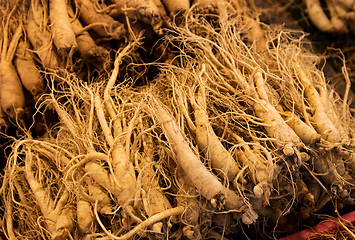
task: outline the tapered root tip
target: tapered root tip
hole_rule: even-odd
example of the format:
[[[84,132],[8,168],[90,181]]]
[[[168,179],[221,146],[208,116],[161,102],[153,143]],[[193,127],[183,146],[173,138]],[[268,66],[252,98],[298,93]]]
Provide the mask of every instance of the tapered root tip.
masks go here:
[[[158,223],[154,223],[152,226],[152,231],[156,234],[163,234],[162,230],[163,226],[163,223],[161,222],[156,222]]]
[[[302,162],[306,162],[310,160],[310,155],[305,152],[301,152],[300,154]]]
[[[251,224],[255,223],[258,217],[257,213],[253,210],[249,209],[249,210],[244,213],[243,212],[242,218],[242,222],[247,225],[251,225]]]
[[[114,211],[113,210],[111,207],[106,206],[104,207],[103,207],[98,211],[102,214],[110,214]]]
[[[210,201],[212,206],[215,208],[217,208],[217,200],[214,198],[213,197]]]
[[[287,156],[293,156],[295,153],[293,146],[293,144],[291,143],[289,143],[285,145],[283,149],[283,153]]]
[[[263,196],[264,192],[261,186],[260,185],[256,185],[253,189],[254,194],[257,198],[261,198]]]
[[[194,239],[194,231],[190,229],[192,228],[188,226],[186,226],[183,228],[183,232],[184,236],[188,238],[189,239]]]

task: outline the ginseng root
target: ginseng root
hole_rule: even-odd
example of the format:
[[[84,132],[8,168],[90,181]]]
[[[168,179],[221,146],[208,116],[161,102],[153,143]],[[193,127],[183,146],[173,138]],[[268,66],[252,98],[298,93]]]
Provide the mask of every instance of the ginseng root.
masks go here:
[[[71,50],[75,50],[77,48],[77,44],[74,33],[71,27],[70,20],[67,10],[67,5],[65,0],[49,0],[49,12],[51,23],[51,30],[53,34],[54,42],[58,52],[62,57],[66,57]]]

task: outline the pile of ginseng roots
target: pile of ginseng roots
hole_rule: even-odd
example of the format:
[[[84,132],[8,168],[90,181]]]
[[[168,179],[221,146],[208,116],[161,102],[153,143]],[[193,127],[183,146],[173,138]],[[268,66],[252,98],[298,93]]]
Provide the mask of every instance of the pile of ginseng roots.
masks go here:
[[[295,217],[300,221],[311,218],[326,205],[339,209],[354,205],[355,156],[353,139],[355,122],[346,99],[341,99],[327,82],[319,66],[320,58],[304,47],[303,33],[259,24],[254,16],[247,11],[204,13],[193,8],[182,16],[178,25],[171,21],[162,38],[166,50],[175,57],[164,62],[136,63],[136,51],[142,47],[139,35],[117,51],[112,69],[95,79],[81,79],[79,74],[62,69],[46,70],[48,92],[39,98],[41,108],[53,109],[60,120],[41,137],[32,137],[31,130],[19,125],[24,135],[13,140],[7,160],[0,191],[3,204],[3,231],[8,239],[137,239],[141,238],[212,239],[232,239],[248,234],[246,229],[255,226],[259,229],[287,228]],[[148,83],[140,86],[132,84],[145,75],[135,70],[154,66],[160,71]],[[264,237],[277,237],[277,231],[263,232]]]

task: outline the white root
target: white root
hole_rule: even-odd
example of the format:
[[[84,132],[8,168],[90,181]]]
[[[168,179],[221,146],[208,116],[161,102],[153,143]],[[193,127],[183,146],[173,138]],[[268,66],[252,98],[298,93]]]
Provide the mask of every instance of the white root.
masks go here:
[[[266,91],[264,85],[265,83],[262,75],[259,71],[254,74],[255,85],[256,84],[257,91],[261,99],[257,100],[254,104],[254,108],[256,116],[263,120],[264,125],[265,129],[269,136],[275,138],[276,144],[283,148],[283,151],[286,156],[291,156],[295,154],[295,149],[299,149],[303,144],[301,140],[293,130],[292,128],[287,125],[283,119],[280,114],[276,109],[270,102]]]
[[[165,134],[168,140],[171,144],[171,147],[175,155],[175,159],[184,172],[200,193],[203,196],[209,200],[218,199],[221,197],[224,200],[227,190],[218,180],[213,174],[209,172],[203,164],[198,158],[192,150],[189,145],[186,141],[176,123],[169,113],[165,110],[163,106],[154,99],[152,99],[151,103],[153,107],[155,118],[162,127]],[[240,204],[243,205],[241,200]],[[234,202],[238,203],[238,200]]]
[[[256,149],[252,149],[241,137],[236,134],[232,133],[233,138],[236,139],[243,149],[243,151],[239,151],[236,153],[240,162],[244,166],[248,166],[249,170],[249,175],[255,186],[253,189],[254,195],[259,198],[261,198],[264,196],[265,201],[268,202],[269,197],[271,193],[271,188],[272,182],[274,175],[273,163],[268,163],[260,153]]]
[[[285,122],[294,130],[297,135],[301,138],[302,142],[310,146],[314,146],[321,141],[321,135],[317,133],[313,127],[308,125],[304,122],[294,113],[289,111],[286,111],[281,113],[285,116]]]
[[[228,180],[233,182],[240,170],[235,160],[223,145],[219,139],[216,135],[208,119],[206,102],[205,89],[203,85],[200,85],[197,93],[196,94],[196,103],[193,103],[195,119],[196,132],[196,140],[200,149],[204,152],[205,156],[211,161],[212,167],[219,171],[222,176],[225,174]]]
[[[312,84],[312,82],[307,75],[304,70],[299,61],[296,58],[294,61],[294,67],[298,78],[304,88],[304,92],[305,96],[311,107],[314,112],[311,118],[312,124],[318,133],[326,140],[332,143],[337,143],[341,142],[341,136],[338,130],[334,125],[327,114],[321,100],[320,96],[318,92]]]
[[[210,172],[207,169],[194,153],[187,142],[173,118],[171,116],[157,100],[152,97],[150,103],[152,106],[152,110],[155,118],[161,126],[168,141],[171,145],[171,147],[175,155],[175,160],[182,169],[188,178],[200,194],[211,202],[212,206],[217,207],[224,206],[228,209],[235,210],[241,209],[244,205],[243,199],[239,197],[231,190],[223,186],[221,182]],[[248,209],[243,215],[243,221],[246,225],[256,221],[257,215],[252,209]]]

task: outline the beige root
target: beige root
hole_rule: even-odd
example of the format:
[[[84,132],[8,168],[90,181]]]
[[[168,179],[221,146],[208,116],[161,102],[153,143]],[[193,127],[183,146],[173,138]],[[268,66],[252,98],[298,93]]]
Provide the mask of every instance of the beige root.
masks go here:
[[[199,193],[211,202],[212,206],[217,207],[224,205],[227,209],[236,210],[244,206],[244,201],[231,190],[222,185],[222,183],[210,172],[207,169],[192,150],[172,117],[156,99],[151,98],[150,104],[152,105],[152,110],[154,117],[162,127],[164,133],[168,140],[175,155],[175,159],[177,163],[183,170],[187,177],[196,188]],[[242,221],[246,224],[251,224],[255,221],[257,217],[254,211],[250,209],[242,215]]]
[[[164,211],[156,214],[150,217],[139,224],[131,230],[125,234],[119,237],[116,236],[111,233],[104,228],[105,233],[109,236],[105,238],[95,238],[98,239],[102,240],[111,239],[124,240],[129,239],[139,232],[143,231],[147,228],[155,223],[172,216],[179,215],[185,210],[184,208],[180,206],[180,207],[171,208]],[[99,219],[99,217],[95,211],[96,215],[96,219],[102,224],[99,224],[103,227],[102,223]]]
[[[190,1],[188,0],[173,1],[171,0],[162,0],[163,3],[167,9],[170,14],[170,15],[174,15],[180,12],[187,11],[190,7]]]
[[[308,144],[306,145],[314,146],[321,141],[321,138],[319,134],[315,131],[313,127],[308,125],[303,121],[294,113],[289,111],[288,111],[283,112],[282,110],[281,114],[282,114],[284,118],[286,123],[290,126],[301,139],[303,143]]]
[[[115,14],[115,15],[124,14],[128,17],[134,20],[139,20],[143,22],[151,25],[155,31],[158,31],[161,27],[163,23],[161,18],[160,11],[154,1],[155,0],[139,0],[135,1],[125,0],[115,1],[114,7],[116,11],[115,13],[111,13],[110,15]],[[112,5],[108,7],[112,8]]]
[[[216,170],[221,171],[222,176],[224,173],[229,180],[233,182],[240,170],[236,162],[228,151],[222,144],[215,133],[208,119],[206,102],[205,89],[204,85],[200,85],[197,93],[196,94],[195,103],[193,103],[195,119],[196,131],[195,129],[196,136],[196,140],[200,149],[202,150],[208,159],[210,159],[212,165]]]
[[[10,21],[13,11],[15,11],[15,7],[9,15],[6,21],[6,25],[4,29],[3,28],[4,33],[3,37],[1,41],[0,76],[0,103],[2,110],[6,115],[12,119],[20,119],[23,117],[25,104],[25,99],[21,83],[16,70],[12,63],[13,58],[20,38],[22,34],[22,25],[20,24],[16,29],[12,36],[10,43],[8,34]]]
[[[78,45],[78,50],[80,53],[83,59],[89,62],[94,64],[99,67],[103,67],[101,65],[105,62],[106,62],[109,56],[108,49],[107,51],[104,47],[98,46],[97,46],[94,40],[87,31],[84,30],[84,28],[80,22],[78,18],[74,18],[74,14],[72,9],[69,5],[68,7],[68,11],[69,15],[71,18],[71,26],[76,36],[76,40]]]
[[[49,11],[51,23],[51,30],[53,34],[54,42],[55,45],[59,54],[64,57],[73,49],[74,51],[77,47],[77,44],[74,33],[71,27],[70,20],[67,10],[67,5],[65,0],[50,0],[49,3],[50,8]]]
[[[87,201],[83,199],[78,199],[76,205],[76,217],[78,226],[78,230],[80,235],[84,236],[91,233],[95,231],[94,226],[94,217],[92,209],[90,202]]]
[[[320,30],[324,32],[332,32],[336,31],[336,27],[332,21],[327,17],[322,8],[319,0],[305,0],[306,6],[307,6],[308,14],[313,24]]]
[[[80,11],[80,18],[87,24],[86,31],[89,26],[101,36],[107,38],[118,39],[122,39],[126,33],[126,31],[123,24],[117,21],[108,15],[103,13],[100,13],[96,11],[94,3],[89,0],[77,0],[77,6]]]
[[[136,158],[139,158],[141,161],[141,165],[140,169],[141,175],[142,195],[143,199],[143,205],[146,212],[149,217],[153,216],[153,215],[171,208],[171,205],[161,188],[159,184],[159,178],[155,172],[154,167],[155,163],[153,159],[154,147],[152,136],[148,135],[142,137],[144,154],[140,157],[136,154]],[[162,234],[162,227],[163,223],[157,222],[152,225],[152,229],[154,232]]]
[[[20,41],[17,47],[16,53],[15,64],[18,73],[22,84],[32,95],[36,102],[40,96],[45,92],[45,84],[41,74],[35,64],[33,57],[30,52],[28,42]]]
[[[42,66],[49,69],[55,69],[61,66],[60,58],[53,44],[51,39],[51,35],[46,28],[48,23],[46,21],[47,18],[42,5],[37,1],[33,5],[29,10],[28,15],[26,21],[25,27],[28,38],[30,41],[34,51],[40,59]]]
[[[269,102],[268,95],[264,86],[264,80],[260,71],[254,74],[254,78],[258,93],[261,99],[257,101],[254,105],[255,114],[267,125],[264,126],[268,135],[275,138],[277,143],[283,147],[283,151],[285,155],[290,156],[294,155],[296,149],[301,147],[302,143],[300,139],[290,126],[288,126],[274,106]]]
[[[248,166],[249,170],[249,175],[255,186],[253,189],[253,191],[256,197],[261,198],[264,196],[264,201],[268,203],[271,192],[272,181],[274,177],[274,164],[272,163],[272,159],[266,161],[261,153],[257,149],[257,145],[253,150],[241,137],[234,133],[232,133],[232,137],[236,139],[239,144],[242,144],[243,151],[236,152],[238,159],[243,166]],[[268,158],[271,158],[269,155]]]
[[[64,240],[69,238],[70,234],[74,228],[74,224],[75,212],[74,206],[70,205],[66,205],[61,212],[56,223],[56,233],[52,236],[52,240]]]

